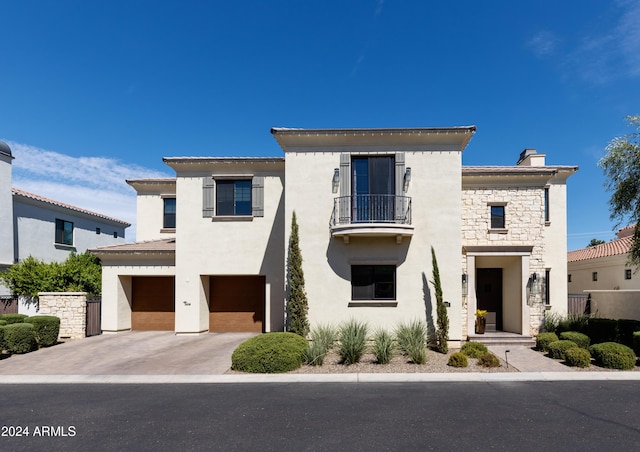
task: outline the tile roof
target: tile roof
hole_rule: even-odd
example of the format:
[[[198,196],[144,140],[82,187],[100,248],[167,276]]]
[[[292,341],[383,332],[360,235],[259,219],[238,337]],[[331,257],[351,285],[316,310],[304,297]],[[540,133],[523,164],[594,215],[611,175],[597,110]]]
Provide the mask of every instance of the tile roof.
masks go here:
[[[156,253],[168,253],[170,254],[175,252],[175,238],[165,239],[137,242],[125,244],[113,245],[98,248],[90,250],[93,254],[133,254]]]
[[[78,212],[120,224],[125,227],[131,226],[131,224],[125,221],[121,220],[102,214],[67,204],[25,191],[16,188],[12,188],[13,195],[29,199]]]
[[[625,236],[627,237],[618,238],[606,243],[586,248],[568,252],[567,256],[568,262],[573,262],[599,258],[626,254],[629,252],[632,242],[632,236]]]

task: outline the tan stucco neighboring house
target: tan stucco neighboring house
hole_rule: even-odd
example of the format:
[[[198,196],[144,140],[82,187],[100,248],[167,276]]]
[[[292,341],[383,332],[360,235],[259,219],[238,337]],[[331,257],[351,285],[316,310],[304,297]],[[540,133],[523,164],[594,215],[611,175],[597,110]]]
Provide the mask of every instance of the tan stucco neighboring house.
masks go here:
[[[449,304],[450,339],[457,343],[473,333],[475,308],[490,310],[494,328],[528,337],[537,333],[546,308],[566,312],[566,179],[578,169],[574,166],[545,166],[545,156],[530,149],[522,153],[517,165],[506,167],[462,167],[461,154],[476,130],[475,126],[438,128],[364,129],[303,129],[275,128],[270,131],[285,153],[281,158],[166,157],[163,161],[177,172],[175,179],[127,181],[138,191],[138,237],[142,242],[93,250],[103,261],[103,330],[115,332],[132,329],[164,329],[182,333],[214,331],[276,331],[285,328],[287,247],[293,211],[297,217],[311,324],[338,324],[353,317],[367,322],[371,328],[395,328],[398,324],[416,319],[435,323],[435,297],[432,282],[431,247],[436,251],[445,301]]]
[[[635,225],[631,225],[618,230],[615,239],[605,243],[568,252],[567,256],[568,266],[568,286],[570,294],[589,294],[591,298],[591,312],[600,317],[619,319],[635,319],[640,320],[640,274],[634,266],[630,266],[628,260],[628,254],[631,247]]]

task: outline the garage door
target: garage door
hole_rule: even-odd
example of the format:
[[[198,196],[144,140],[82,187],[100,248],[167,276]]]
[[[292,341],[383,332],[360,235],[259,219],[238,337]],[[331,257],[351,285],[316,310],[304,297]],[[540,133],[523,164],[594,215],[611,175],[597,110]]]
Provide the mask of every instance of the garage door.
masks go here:
[[[265,298],[265,276],[210,276],[210,323],[209,330],[213,332],[263,332]]]
[[[175,288],[174,277],[132,277],[132,330],[162,330],[175,331],[175,307],[174,300]]]

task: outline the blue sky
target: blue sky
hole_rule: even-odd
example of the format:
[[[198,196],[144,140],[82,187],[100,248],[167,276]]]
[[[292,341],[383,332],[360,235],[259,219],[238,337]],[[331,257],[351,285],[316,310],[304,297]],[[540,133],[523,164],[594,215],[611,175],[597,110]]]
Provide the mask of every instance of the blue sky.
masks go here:
[[[533,2],[459,0],[455,2],[380,0],[343,1],[107,1],[24,1],[0,3],[2,22],[0,89],[0,139],[9,142],[15,154],[13,186],[135,222],[135,194],[123,179],[173,175],[160,159],[164,156],[280,156],[282,152],[269,132],[271,127],[417,127],[475,125],[479,129],[462,156],[465,165],[513,165],[526,146],[547,154],[548,164],[578,165],[581,170],[569,179],[568,202],[569,249],[583,248],[594,237],[607,240],[614,237],[602,172],[596,165],[611,138],[630,132],[623,117],[640,113],[640,1],[541,0]]]

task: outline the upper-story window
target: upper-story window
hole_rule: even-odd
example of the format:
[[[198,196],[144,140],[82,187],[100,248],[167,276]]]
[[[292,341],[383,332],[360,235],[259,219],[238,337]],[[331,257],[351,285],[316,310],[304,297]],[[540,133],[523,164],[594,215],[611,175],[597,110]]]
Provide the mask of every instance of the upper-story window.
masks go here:
[[[632,278],[632,270],[630,269],[625,269],[625,280],[631,280]]]
[[[491,217],[490,221],[491,229],[505,229],[505,205],[490,205],[490,217]]]
[[[55,243],[60,244],[72,246],[73,244],[73,232],[74,226],[72,222],[67,221],[59,219],[55,219]]]
[[[250,216],[252,212],[251,193],[251,180],[222,180],[216,182],[216,208],[218,216]]]
[[[171,229],[176,227],[176,198],[163,198],[164,205],[163,210],[163,228]]]

